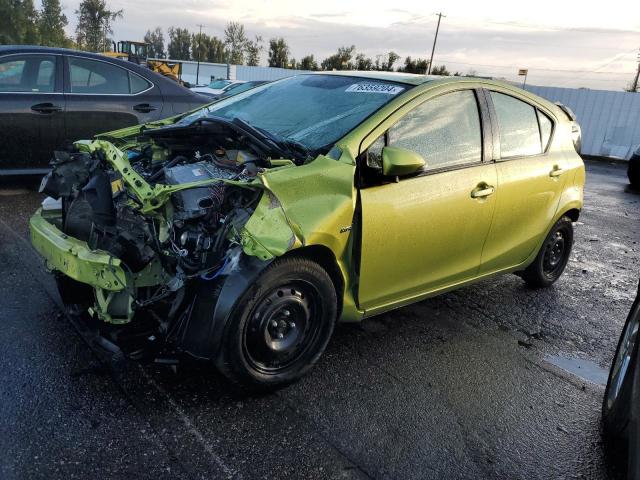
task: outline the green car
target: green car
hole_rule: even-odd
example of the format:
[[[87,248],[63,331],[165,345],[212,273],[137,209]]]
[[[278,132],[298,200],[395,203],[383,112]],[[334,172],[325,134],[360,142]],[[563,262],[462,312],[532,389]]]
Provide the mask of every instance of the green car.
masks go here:
[[[140,362],[189,356],[211,362],[233,382],[255,389],[278,388],[300,378],[318,361],[332,334],[336,321],[355,322],[500,273],[517,273],[533,288],[554,284],[566,267],[573,240],[572,222],[576,221],[583,205],[584,165],[578,153],[581,132],[570,111],[508,84],[471,78],[449,78],[382,72],[325,72],[296,76],[269,83],[172,119],[98,135],[95,140],[78,141],[72,150],[57,153],[40,189],[50,196],[30,220],[31,241],[55,273],[64,304],[89,313],[83,320],[109,346]]]

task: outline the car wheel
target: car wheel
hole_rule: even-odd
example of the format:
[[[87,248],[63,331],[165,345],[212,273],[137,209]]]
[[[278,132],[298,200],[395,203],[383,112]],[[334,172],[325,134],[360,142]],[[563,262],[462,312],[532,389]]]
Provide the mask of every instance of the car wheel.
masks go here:
[[[554,283],[562,274],[568,262],[573,242],[573,225],[570,218],[563,216],[552,228],[533,262],[523,271],[521,276],[529,286],[536,288],[548,287]]]
[[[315,364],[323,352],[333,332],[337,314],[337,300],[335,288],[327,272],[317,264],[307,259],[293,257],[274,260],[237,302],[224,334],[217,364],[221,372],[233,382],[251,390],[270,390],[285,386],[299,379]]]
[[[629,439],[629,432],[631,421],[631,416],[633,404],[634,382],[637,372],[640,318],[639,304],[636,300],[623,329],[609,374],[607,385],[604,396],[602,409],[603,431],[609,443],[617,446],[626,445]],[[617,451],[624,450],[616,448]]]

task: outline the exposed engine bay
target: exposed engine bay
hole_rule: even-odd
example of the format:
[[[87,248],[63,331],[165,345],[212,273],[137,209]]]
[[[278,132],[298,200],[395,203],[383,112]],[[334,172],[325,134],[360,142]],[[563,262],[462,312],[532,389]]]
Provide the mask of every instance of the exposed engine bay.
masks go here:
[[[173,125],[141,131],[132,148],[119,149],[107,141],[78,142],[68,151],[55,152],[51,173],[42,180],[41,192],[61,201],[61,213],[50,220],[66,235],[86,243],[92,251],[108,252],[109,257],[100,286],[86,284],[59,273],[58,282],[64,303],[88,310],[104,336],[110,339],[133,359],[152,358],[183,334],[185,320],[200,287],[214,292],[217,279],[237,269],[242,255],[242,231],[265,192],[264,185],[255,179],[260,173],[275,166],[294,166],[294,161],[282,160],[283,150],[246,123],[207,119],[186,125]]]

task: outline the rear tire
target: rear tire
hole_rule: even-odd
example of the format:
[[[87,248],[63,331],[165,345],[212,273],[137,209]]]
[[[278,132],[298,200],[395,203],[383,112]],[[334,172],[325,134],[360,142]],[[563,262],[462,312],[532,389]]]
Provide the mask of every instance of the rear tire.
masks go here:
[[[521,276],[529,287],[536,288],[549,287],[561,276],[568,262],[573,242],[573,225],[570,218],[563,216],[554,225],[545,239],[534,261],[522,272]]]
[[[218,369],[231,381],[247,389],[262,391],[280,388],[298,380],[314,366],[323,352],[332,334],[337,316],[337,298],[335,288],[327,272],[317,264],[307,259],[292,257],[275,260],[237,301],[225,330],[217,363]]]

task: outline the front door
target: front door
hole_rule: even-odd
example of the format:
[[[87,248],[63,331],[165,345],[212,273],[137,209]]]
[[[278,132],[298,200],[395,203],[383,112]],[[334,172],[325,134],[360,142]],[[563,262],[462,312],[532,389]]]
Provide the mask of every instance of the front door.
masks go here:
[[[426,293],[454,285],[477,275],[484,243],[489,231],[494,210],[497,180],[495,164],[482,162],[482,128],[476,95],[473,90],[462,90],[444,94],[426,101],[411,110],[389,129],[383,140],[375,141],[369,149],[366,169],[375,169],[380,150],[385,144],[411,150],[423,156],[427,164],[423,173],[410,178],[386,179],[360,190],[362,225],[361,265],[358,298],[359,306],[369,313],[412,300]]]
[[[54,151],[64,145],[64,119],[65,101],[62,92],[62,73],[59,55],[35,54],[11,54],[0,58],[0,129],[2,136],[0,143],[0,170],[46,169]]]

